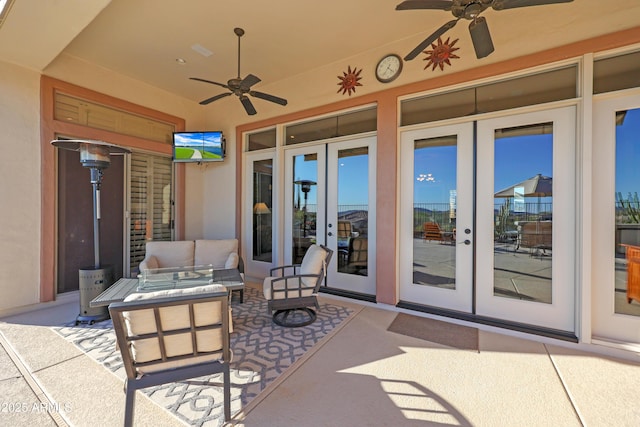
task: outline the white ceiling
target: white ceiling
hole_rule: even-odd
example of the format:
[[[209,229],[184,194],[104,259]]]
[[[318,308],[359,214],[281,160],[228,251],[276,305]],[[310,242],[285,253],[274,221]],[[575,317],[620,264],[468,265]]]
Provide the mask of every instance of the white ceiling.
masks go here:
[[[384,52],[388,49],[404,56],[437,28],[453,18],[449,12],[429,10],[395,11],[395,6],[402,0],[214,0],[64,0],[16,0],[0,32],[0,60],[25,66],[46,73],[46,67],[60,54],[71,55],[195,101],[217,94],[218,89],[187,79],[191,76],[224,82],[237,75],[237,40],[232,28],[241,27],[247,32],[242,39],[241,75],[256,74],[267,85],[335,62],[337,72],[346,68],[349,59],[367,52]],[[486,59],[478,60],[473,55],[466,23],[461,22],[444,37],[460,38],[459,46],[468,48],[465,55],[477,65],[546,49],[640,25],[640,0],[576,0],[571,3],[498,11],[490,9],[483,13],[489,24],[496,51]],[[213,52],[208,59],[191,49],[197,43]],[[177,63],[176,58],[183,58],[188,62],[183,65]]]

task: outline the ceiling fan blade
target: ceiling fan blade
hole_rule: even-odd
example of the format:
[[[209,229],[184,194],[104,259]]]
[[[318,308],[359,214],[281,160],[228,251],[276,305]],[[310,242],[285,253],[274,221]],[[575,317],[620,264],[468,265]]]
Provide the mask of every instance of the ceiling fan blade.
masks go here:
[[[285,106],[287,105],[287,100],[279,97],[264,93],[256,91],[251,91],[250,90],[249,95],[262,99],[279,104]]]
[[[261,81],[261,79],[256,76],[252,74],[248,74],[240,83],[240,85],[241,89],[245,90],[249,90],[251,86]]]
[[[500,10],[518,8],[523,7],[544,5],[564,3],[568,3],[574,0],[495,0],[492,5],[493,10]]]
[[[189,79],[193,80],[207,83],[220,86],[224,88],[230,89],[229,88],[226,84],[225,84],[212,81],[204,79],[194,77],[190,77]]]
[[[396,10],[414,10],[419,9],[446,10],[450,10],[452,6],[452,0],[406,0],[396,6]]]
[[[206,105],[212,102],[217,100],[231,95],[232,93],[230,92],[228,93],[224,93],[216,95],[210,98],[204,100],[199,103],[201,105]]]
[[[486,57],[494,51],[494,47],[489,30],[485,17],[478,17],[469,24],[469,29],[476,55],[478,59]]]
[[[240,100],[244,107],[248,115],[255,115],[256,111],[253,105],[248,97],[244,95],[242,95],[241,97],[240,95]]]
[[[441,27],[432,34],[415,48],[407,55],[404,58],[405,62],[413,59],[431,44],[434,42],[447,31],[454,27],[458,21],[458,19],[447,22]]]

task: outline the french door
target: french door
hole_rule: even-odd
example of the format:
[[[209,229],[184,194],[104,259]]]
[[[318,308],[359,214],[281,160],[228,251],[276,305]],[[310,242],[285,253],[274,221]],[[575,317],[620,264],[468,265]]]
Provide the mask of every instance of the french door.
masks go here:
[[[473,214],[473,123],[406,132],[402,134],[401,169],[402,198],[401,213],[400,277],[401,281],[400,299],[468,313],[472,312]]]
[[[404,301],[502,321],[571,332],[575,330],[575,254],[575,108],[567,107],[434,128],[409,131],[402,134],[401,207],[400,298]]]
[[[286,262],[299,263],[312,243],[324,244],[334,251],[329,267],[326,287],[349,293],[375,297],[375,136],[338,142],[287,149],[285,155],[285,244],[284,253]]]
[[[594,339],[637,347],[640,343],[640,296],[637,290],[640,271],[636,249],[640,244],[640,204],[638,200],[640,189],[640,143],[637,136],[640,125],[640,96],[632,96],[597,100],[594,105],[593,154],[594,158],[592,204],[593,208],[592,297],[593,305],[592,334]]]

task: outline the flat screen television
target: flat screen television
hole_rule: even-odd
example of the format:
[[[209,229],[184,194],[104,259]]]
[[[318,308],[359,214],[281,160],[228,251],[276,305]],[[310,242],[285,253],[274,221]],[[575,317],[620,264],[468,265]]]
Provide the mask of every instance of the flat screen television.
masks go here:
[[[173,162],[191,162],[198,163],[223,161],[225,156],[225,139],[222,131],[193,131],[189,132],[173,132]]]

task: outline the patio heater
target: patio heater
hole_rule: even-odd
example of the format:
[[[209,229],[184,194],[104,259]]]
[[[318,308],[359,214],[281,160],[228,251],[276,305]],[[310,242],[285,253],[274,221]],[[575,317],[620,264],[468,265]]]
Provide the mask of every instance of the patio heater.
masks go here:
[[[301,185],[301,189],[304,194],[303,222],[303,237],[307,238],[306,237],[307,223],[306,218],[307,220],[307,206],[308,194],[310,191],[312,186],[317,184],[316,182],[309,180],[298,180],[293,183],[296,184]]]
[[[102,266],[100,259],[100,235],[99,224],[101,216],[100,211],[100,190],[103,172],[110,164],[110,155],[130,153],[127,149],[101,141],[91,140],[54,140],[50,143],[59,148],[74,151],[79,151],[81,165],[90,169],[90,180],[93,190],[93,224],[94,246],[94,265],[82,268],[79,271],[80,313],[76,319],[76,324],[84,322],[92,324],[98,321],[109,319],[108,308],[104,307],[91,308],[89,304],[91,300],[97,296],[113,283],[113,266]]]

